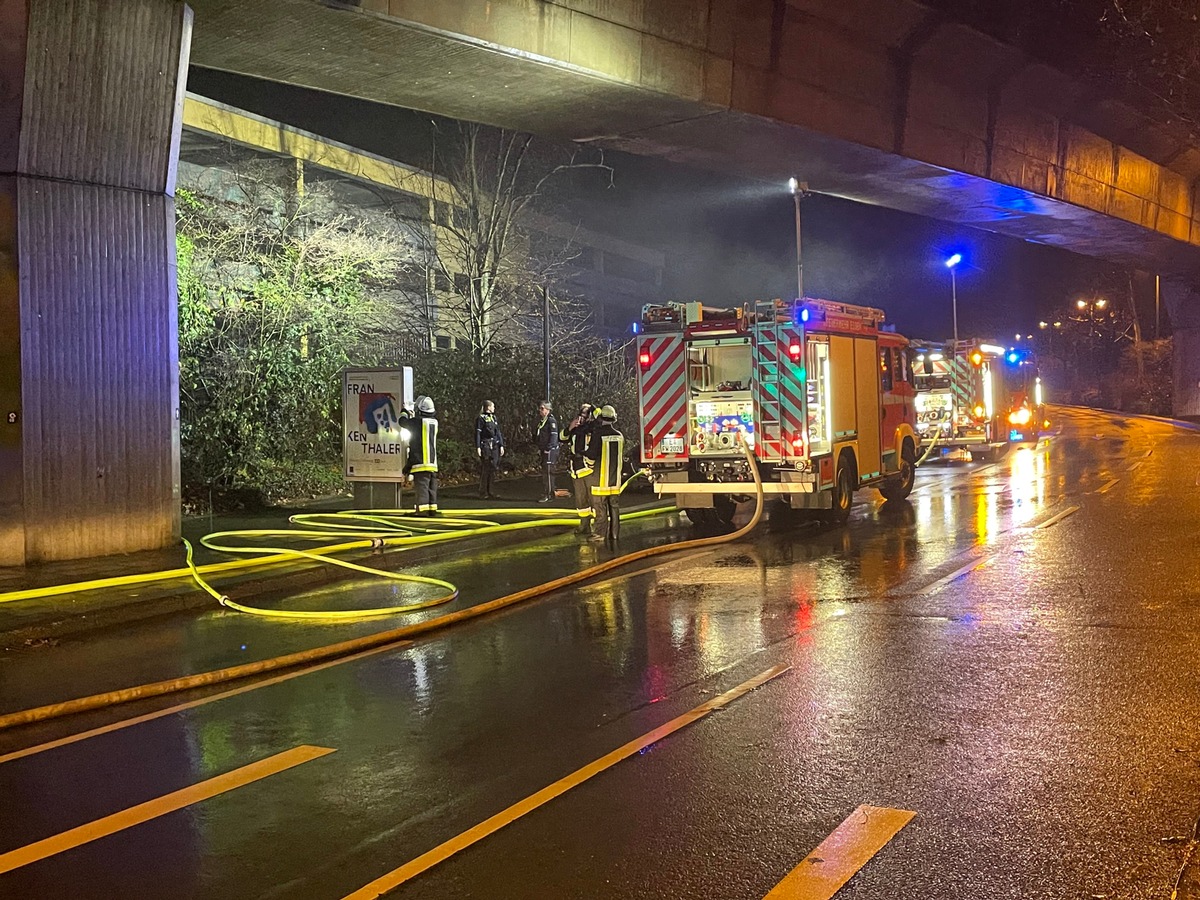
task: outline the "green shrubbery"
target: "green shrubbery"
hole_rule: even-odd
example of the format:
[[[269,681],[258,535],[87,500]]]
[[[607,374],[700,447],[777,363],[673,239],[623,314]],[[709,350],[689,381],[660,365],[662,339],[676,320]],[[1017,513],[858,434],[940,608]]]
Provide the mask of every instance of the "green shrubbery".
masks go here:
[[[396,348],[411,344],[403,310],[378,287],[390,264],[385,252],[352,228],[330,226],[272,230],[230,219],[229,211],[211,207],[181,192],[178,244],[182,480],[186,509],[237,506],[320,495],[342,490],[340,371],[349,366],[413,365],[416,392],[433,396],[442,423],[438,457],[444,481],[475,475],[474,425],[482,400],[493,399],[510,448],[506,460],[518,468],[534,466],[538,460],[529,443],[538,405],[544,391],[541,347],[494,344],[484,360],[475,360],[469,351],[405,352]],[[555,350],[552,366],[556,413],[569,420],[573,406],[584,400],[613,403],[628,423],[636,402],[636,386],[624,348],[577,337]]]

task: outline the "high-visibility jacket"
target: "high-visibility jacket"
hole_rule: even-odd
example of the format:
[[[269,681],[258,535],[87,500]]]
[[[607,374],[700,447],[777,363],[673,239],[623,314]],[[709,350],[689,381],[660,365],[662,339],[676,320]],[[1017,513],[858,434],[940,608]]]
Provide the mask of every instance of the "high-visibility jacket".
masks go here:
[[[585,455],[595,422],[592,418],[576,417],[560,435],[562,441],[568,444],[570,455],[569,467],[571,477],[577,479],[586,477],[592,473],[593,469],[592,461]]]
[[[410,417],[406,416],[400,418],[399,425],[410,433],[407,462],[404,469],[405,473],[437,472],[438,468],[436,448],[438,425],[436,416],[420,412]]]
[[[619,494],[622,486],[622,474],[624,458],[624,436],[612,422],[600,421],[593,427],[586,455],[594,463],[598,481],[593,485],[592,492],[594,496],[609,496]]]

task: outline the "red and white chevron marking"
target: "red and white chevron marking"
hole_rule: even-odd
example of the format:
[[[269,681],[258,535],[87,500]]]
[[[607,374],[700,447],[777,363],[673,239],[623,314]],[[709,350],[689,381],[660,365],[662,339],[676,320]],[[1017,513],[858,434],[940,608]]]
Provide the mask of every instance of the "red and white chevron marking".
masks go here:
[[[779,383],[780,407],[780,426],[782,434],[783,452],[786,459],[792,460],[803,457],[803,444],[797,446],[794,442],[797,437],[803,438],[807,427],[804,414],[804,398],[805,384],[801,377],[801,373],[807,365],[807,352],[797,361],[792,361],[787,350],[793,344],[799,344],[805,352],[807,348],[803,342],[801,329],[799,325],[789,324],[781,326],[779,340],[781,361]]]
[[[642,432],[641,451],[642,462],[656,462],[686,460],[688,455],[686,361],[685,347],[682,335],[646,335],[638,340],[639,374],[639,402]],[[681,453],[664,452],[662,443],[664,437],[681,440]],[[644,366],[640,362],[648,353],[649,363]]]

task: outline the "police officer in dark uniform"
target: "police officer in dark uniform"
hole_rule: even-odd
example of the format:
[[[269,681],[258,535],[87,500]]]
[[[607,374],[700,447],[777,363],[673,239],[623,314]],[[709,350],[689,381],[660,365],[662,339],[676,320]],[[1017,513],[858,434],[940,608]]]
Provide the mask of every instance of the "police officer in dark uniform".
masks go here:
[[[553,415],[550,400],[544,400],[539,403],[539,422],[535,429],[534,440],[540,454],[544,484],[544,496],[537,501],[543,503],[553,501],[555,496],[554,467],[558,460],[560,438],[558,423]]]
[[[493,499],[492,484],[495,473],[505,452],[504,437],[495,415],[494,401],[486,400],[482,405],[475,427],[475,443],[480,462],[480,483],[479,494],[480,498]]]

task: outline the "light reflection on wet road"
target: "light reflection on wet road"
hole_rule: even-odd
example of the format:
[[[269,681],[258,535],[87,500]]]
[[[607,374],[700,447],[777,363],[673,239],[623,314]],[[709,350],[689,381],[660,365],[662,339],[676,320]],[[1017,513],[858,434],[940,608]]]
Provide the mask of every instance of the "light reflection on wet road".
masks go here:
[[[1189,832],[1200,809],[1197,631],[1200,435],[1148,421],[1066,410],[1061,434],[1038,447],[1021,447],[993,465],[941,463],[924,467],[910,502],[885,506],[867,491],[846,529],[760,530],[751,541],[691,554],[458,627],[415,644],[0,765],[0,854],[304,744],[336,749],[335,753],[0,876],[2,896],[340,897],[773,664],[793,666],[786,675],[581,785],[398,889],[396,897],[762,897],[861,803],[912,810],[916,816],[844,890],[857,897],[1155,897],[1168,895],[1186,846],[1163,840]],[[53,648],[4,665],[0,699],[10,708],[228,662],[244,643],[265,656],[313,642],[312,626],[278,625],[218,612]],[[595,551],[566,537],[445,562],[436,572],[478,596],[494,596],[587,563]],[[141,705],[0,735],[0,753],[155,708]],[[384,602],[377,587],[317,591],[302,602]],[[652,522],[630,530],[629,544],[687,536],[677,523]],[[380,626],[320,626],[320,643]],[[1080,510],[1049,528],[1034,528],[1072,506]]]

